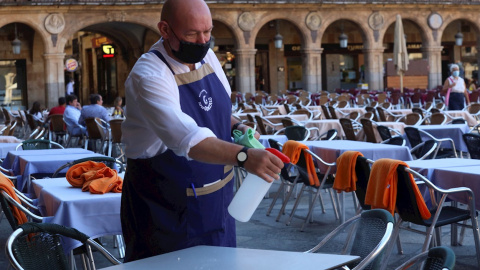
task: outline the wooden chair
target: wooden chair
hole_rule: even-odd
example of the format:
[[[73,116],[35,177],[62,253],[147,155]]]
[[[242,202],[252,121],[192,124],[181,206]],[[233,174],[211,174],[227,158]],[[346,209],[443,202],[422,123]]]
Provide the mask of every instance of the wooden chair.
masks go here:
[[[63,114],[51,114],[47,119],[47,123],[49,123],[50,129],[49,136],[49,140],[53,140],[53,135],[55,135],[55,141],[59,143],[60,143],[61,140],[63,145],[64,144],[66,143],[65,135],[66,137],[66,125],[63,119]]]
[[[100,145],[101,149],[100,153],[105,154],[106,152],[106,148],[108,147],[110,139],[110,130],[107,124],[102,119],[98,118],[85,118],[87,133],[88,134],[85,140],[85,149],[87,149],[89,141],[91,141],[92,149],[96,152],[100,152],[97,149],[97,142],[100,141]]]
[[[110,126],[111,136],[110,144],[108,150],[108,156],[113,157],[112,154],[113,148],[119,149],[120,155],[116,154],[118,155],[114,156],[118,159],[122,159],[126,160],[124,157],[123,144],[121,138],[122,140],[122,133],[121,126],[124,120],[122,119],[113,119],[109,121]]]

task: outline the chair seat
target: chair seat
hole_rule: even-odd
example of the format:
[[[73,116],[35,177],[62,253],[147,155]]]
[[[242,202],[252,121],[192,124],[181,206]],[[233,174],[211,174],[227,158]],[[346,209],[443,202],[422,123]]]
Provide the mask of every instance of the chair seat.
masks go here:
[[[450,206],[444,206],[441,212],[435,227],[440,227],[454,223],[470,219],[470,215],[469,210],[461,209],[456,207]],[[431,214],[431,218],[427,220],[424,220],[424,224],[419,224],[417,225],[422,225],[431,226],[432,224],[432,220],[437,209],[435,208],[431,208],[433,209],[430,209]]]

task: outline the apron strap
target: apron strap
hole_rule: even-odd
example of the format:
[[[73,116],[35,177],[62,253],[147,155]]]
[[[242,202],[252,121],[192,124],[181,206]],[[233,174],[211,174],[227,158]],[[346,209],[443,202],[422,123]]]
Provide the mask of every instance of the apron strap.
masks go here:
[[[153,53],[161,60],[165,63],[167,67],[171,70],[172,74],[176,75],[175,74],[173,70],[164,57],[159,51],[155,50],[150,50],[149,53]]]
[[[186,193],[188,197],[206,195],[215,192],[220,189],[222,188],[229,182],[233,179],[233,166],[229,165],[226,165],[224,169],[225,173],[229,171],[231,172],[223,179],[214,183],[214,184],[206,186],[193,189],[194,188],[188,188],[186,189]]]

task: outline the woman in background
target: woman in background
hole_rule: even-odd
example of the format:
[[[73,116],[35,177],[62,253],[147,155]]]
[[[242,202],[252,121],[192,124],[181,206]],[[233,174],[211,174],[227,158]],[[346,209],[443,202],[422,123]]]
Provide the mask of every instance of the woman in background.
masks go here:
[[[122,99],[121,97],[117,97],[114,101],[114,109],[112,117],[114,118],[123,117],[124,117],[124,112],[122,108]]]
[[[452,75],[446,79],[442,90],[446,93],[446,100],[445,100],[448,105],[448,110],[462,110],[465,105],[465,100],[467,106],[470,102],[469,101],[469,95],[466,86],[465,81],[460,76],[459,66],[456,64],[451,64],[450,69]],[[447,93],[450,92],[450,94]]]
[[[35,101],[32,106],[33,107],[29,110],[29,114],[31,114],[35,120],[43,122],[43,116],[42,111],[40,105],[41,104],[37,101]]]

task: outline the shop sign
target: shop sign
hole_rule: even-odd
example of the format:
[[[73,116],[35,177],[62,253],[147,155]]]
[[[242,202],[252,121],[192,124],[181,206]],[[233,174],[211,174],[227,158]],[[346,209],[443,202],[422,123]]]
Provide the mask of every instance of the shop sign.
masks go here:
[[[104,44],[110,44],[113,42],[106,37],[99,37],[97,38],[93,38],[91,39],[92,43],[92,47],[94,48],[98,48]]]
[[[78,63],[75,59],[71,58],[67,59],[65,63],[65,67],[66,71],[71,72],[72,72],[76,71],[78,67]]]

